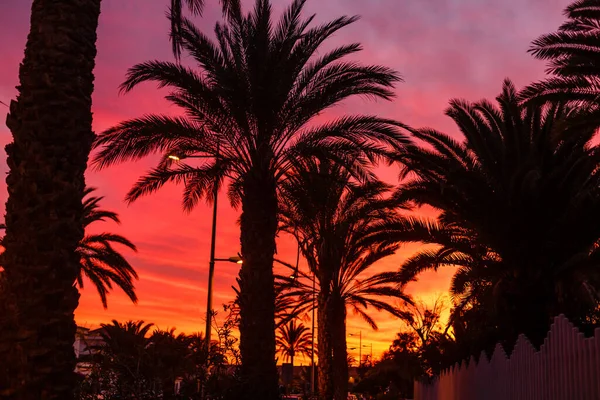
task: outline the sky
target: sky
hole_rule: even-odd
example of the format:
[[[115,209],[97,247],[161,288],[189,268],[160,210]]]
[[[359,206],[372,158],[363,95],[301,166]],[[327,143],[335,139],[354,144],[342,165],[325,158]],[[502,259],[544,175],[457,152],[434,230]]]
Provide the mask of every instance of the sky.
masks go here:
[[[540,35],[555,30],[563,20],[562,11],[568,4],[565,0],[307,0],[306,15],[316,13],[316,22],[328,21],[341,15],[361,15],[360,21],[335,34],[326,47],[359,41],[365,49],[357,58],[364,63],[380,64],[397,70],[405,80],[396,87],[397,98],[392,102],[352,100],[342,104],[333,113],[373,113],[398,120],[415,127],[432,127],[459,137],[451,120],[443,114],[450,98],[461,98],[473,101],[496,96],[500,92],[503,78],[509,77],[519,87],[544,77],[545,64],[526,53],[531,41]],[[138,253],[124,252],[141,277],[136,285],[139,303],[135,306],[122,293],[110,294],[108,310],[103,310],[97,294],[88,283],[83,290],[76,316],[79,325],[93,327],[111,320],[141,319],[163,328],[176,327],[178,331],[192,332],[204,330],[211,217],[211,209],[204,203],[187,215],[181,209],[181,187],[167,186],[156,194],[128,205],[123,200],[128,188],[154,163],[150,159],[86,173],[88,186],[98,187],[98,194],[105,196],[102,207],[119,212],[122,224],[100,224],[93,229],[124,235],[138,245]],[[172,60],[165,13],[168,0],[103,0],[98,32],[95,90],[93,97],[94,130],[99,133],[123,120],[149,113],[177,113],[160,97],[164,94],[151,84],[141,85],[128,95],[119,95],[118,88],[130,66],[148,60]],[[0,102],[6,103],[15,98],[18,73],[28,31],[31,0],[0,0]],[[402,325],[396,318],[373,312],[380,329],[375,332],[361,319],[349,313],[348,332],[361,333],[363,346],[372,346],[375,357],[387,349]],[[218,202],[216,257],[229,257],[239,252],[239,211],[230,208],[225,195]],[[424,273],[406,288],[411,295],[428,302],[447,293],[452,270]],[[214,300],[215,308],[230,300],[238,264],[218,263],[216,267]],[[394,256],[381,261],[372,268],[373,272],[397,269],[403,260],[418,250],[419,245],[403,246]],[[203,17],[195,20],[202,31],[211,32],[219,15],[215,0],[206,0],[207,8]],[[297,250],[292,240],[284,237],[278,243],[278,257],[294,262]],[[7,108],[0,104],[0,143],[2,147],[11,141],[11,134],[4,124]],[[380,178],[396,184],[396,167],[378,167]],[[279,14],[290,0],[273,0],[275,14]],[[0,204],[4,204],[7,196],[5,183],[0,183]],[[0,172],[7,173],[6,158],[3,150],[0,156]],[[348,341],[348,347],[359,347],[353,335]],[[245,0],[246,10],[254,2]]]

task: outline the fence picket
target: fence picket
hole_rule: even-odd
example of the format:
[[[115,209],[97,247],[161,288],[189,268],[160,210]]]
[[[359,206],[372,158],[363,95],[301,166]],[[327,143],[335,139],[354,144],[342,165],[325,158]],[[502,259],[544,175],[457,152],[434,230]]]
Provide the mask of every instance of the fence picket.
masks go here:
[[[519,336],[511,356],[507,357],[501,345],[497,344],[489,360],[483,352],[477,362],[474,357],[456,364],[443,372],[429,384],[417,381],[414,385],[414,400],[493,400],[497,399],[524,400],[577,400],[600,399],[600,328],[596,329],[592,338],[586,338],[563,315],[556,317],[540,350],[536,351],[525,336]]]

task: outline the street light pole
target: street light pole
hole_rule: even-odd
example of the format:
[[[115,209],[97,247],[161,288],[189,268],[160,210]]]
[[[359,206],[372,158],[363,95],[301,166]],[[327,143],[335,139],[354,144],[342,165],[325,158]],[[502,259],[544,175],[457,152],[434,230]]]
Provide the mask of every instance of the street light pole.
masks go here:
[[[207,305],[206,319],[205,336],[207,356],[210,352],[211,329],[212,309],[212,296],[215,262],[215,249],[216,235],[217,213],[218,186],[215,183],[213,193],[213,208],[210,253],[209,269],[208,284]],[[215,163],[218,163],[219,155],[219,148],[217,144],[217,149],[215,157]]]
[[[362,331],[359,331],[359,368],[362,364]]]

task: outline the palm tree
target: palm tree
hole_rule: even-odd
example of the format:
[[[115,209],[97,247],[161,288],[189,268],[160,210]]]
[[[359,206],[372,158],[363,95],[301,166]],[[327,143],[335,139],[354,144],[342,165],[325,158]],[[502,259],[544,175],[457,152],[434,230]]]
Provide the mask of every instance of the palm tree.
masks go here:
[[[411,226],[421,232],[423,241],[440,245],[437,250],[427,250],[407,261],[403,268],[404,279],[411,279],[424,270],[451,264],[458,267],[451,290],[465,301],[487,298],[490,293],[494,300],[487,311],[490,316],[497,314],[496,325],[503,328],[503,340],[512,341],[522,332],[536,345],[545,337],[552,317],[564,312],[574,322],[585,322],[586,315],[598,307],[600,283],[598,241],[600,237],[600,172],[597,167],[600,156],[600,148],[592,142],[596,128],[572,123],[586,117],[587,110],[561,105],[520,105],[516,90],[510,81],[505,81],[502,94],[497,97],[498,107],[487,101],[471,103],[454,99],[446,113],[455,121],[464,137],[464,142],[457,141],[445,134],[429,129],[412,130],[414,135],[426,146],[413,146],[401,155],[406,174],[415,173],[398,191],[395,199],[418,206],[427,205],[440,211],[439,224],[413,220]],[[393,230],[386,233],[389,240],[402,240],[408,228],[400,223],[396,238]]]
[[[215,26],[216,41],[212,41],[187,20],[183,18],[180,33],[183,48],[198,64],[196,70],[168,62],[152,61],[133,66],[121,88],[126,93],[142,82],[153,81],[172,90],[166,99],[185,111],[181,117],[153,115],[127,121],[102,133],[95,143],[100,150],[94,164],[100,168],[160,152],[162,159],[158,166],[140,179],[128,194],[129,202],[157,190],[167,182],[184,183],[184,209],[191,210],[201,198],[211,199],[213,190],[222,186],[228,179],[230,200],[241,207],[241,248],[244,259],[240,274],[240,322],[242,373],[248,386],[246,394],[250,398],[273,399],[278,397],[275,352],[273,261],[278,210],[277,185],[286,175],[293,160],[315,154],[324,154],[344,164],[361,164],[387,154],[386,145],[399,146],[403,139],[394,122],[371,116],[346,116],[321,125],[314,121],[316,116],[347,98],[359,95],[385,99],[393,98],[392,86],[399,79],[395,72],[386,68],[342,61],[343,57],[360,51],[359,44],[345,45],[317,57],[322,43],[339,30],[355,21],[355,17],[343,17],[309,29],[312,18],[301,19],[305,0],[294,0],[277,24],[272,22],[270,1],[256,0],[254,10],[244,16],[239,3],[231,9],[224,22]],[[194,166],[175,161],[190,157],[208,157]]]
[[[52,2],[37,0],[32,4],[31,27],[19,73],[20,80],[17,99],[11,102],[7,123],[14,140],[6,148],[9,171],[7,182],[9,196],[6,206],[6,232],[2,264],[6,275],[6,289],[17,309],[17,331],[10,333],[0,326],[0,359],[16,366],[12,372],[0,379],[0,397],[34,398],[43,399],[57,398],[72,399],[76,381],[73,345],[76,329],[74,311],[78,304],[79,294],[73,284],[77,276],[79,261],[75,251],[84,234],[81,222],[83,210],[84,173],[93,139],[91,105],[96,33],[100,2],[71,0]],[[8,361],[8,353],[18,342],[24,355]]]
[[[600,95],[600,36],[598,32],[600,25],[600,0],[576,0],[566,8],[565,13],[568,20],[560,26],[557,32],[543,35],[534,41],[529,52],[539,59],[549,61],[547,72],[554,76],[543,81],[532,84],[524,90],[521,96],[524,100],[551,101],[570,101],[583,102],[594,106],[598,106]]]
[[[99,234],[86,234],[77,248],[77,252],[81,259],[77,280],[80,290],[84,287],[83,274],[91,281],[99,293],[103,306],[107,309],[107,294],[112,288],[113,283],[125,292],[132,302],[138,303],[133,280],[138,278],[136,271],[129,263],[113,246],[118,244],[137,252],[136,246],[123,236],[110,233],[101,233]],[[91,196],[84,200],[84,215],[83,224],[85,229],[94,222],[109,220],[120,223],[118,214],[110,211],[99,209],[99,203],[104,197]],[[86,196],[90,195],[95,189],[87,188],[84,192]]]
[[[94,80],[93,71],[96,53],[96,36],[101,0],[80,1],[76,0],[54,1],[34,0],[32,4],[31,23],[23,61],[20,66],[17,100],[11,102],[7,122],[14,139],[6,148],[9,171],[7,182],[9,196],[6,207],[6,226],[5,251],[2,264],[7,274],[6,289],[18,312],[17,331],[0,328],[0,359],[7,360],[17,343],[27,357],[15,357],[13,372],[0,377],[0,396],[24,396],[37,399],[56,398],[71,399],[78,379],[74,373],[76,362],[72,345],[76,331],[74,313],[80,295],[72,284],[77,277],[79,260],[76,249],[84,234],[80,223],[83,212],[82,203],[85,185],[84,175],[93,139],[91,105]],[[192,11],[201,11],[202,0],[184,0]],[[171,11],[181,15],[182,0],[171,0]],[[175,46],[177,35],[175,31],[173,35]],[[41,340],[51,336],[53,340]]]
[[[291,320],[288,324],[281,326],[278,330],[278,334],[276,340],[278,351],[283,355],[285,360],[290,360],[293,371],[294,361],[294,357],[297,355],[310,357],[312,338],[309,328],[304,326],[302,323],[297,324],[295,320]]]
[[[369,238],[401,219],[396,210],[396,204],[384,198],[390,187],[372,178],[364,183],[356,183],[348,171],[325,160],[312,159],[296,165],[294,171],[281,186],[281,195],[285,200],[281,206],[282,229],[295,235],[311,270],[319,281],[318,304],[318,320],[319,330],[318,351],[320,371],[319,384],[321,393],[330,399],[331,393],[328,384],[333,373],[334,395],[335,399],[346,399],[348,389],[348,373],[346,335],[346,324],[347,308],[362,317],[374,330],[378,328],[373,318],[366,313],[368,306],[399,316],[400,312],[385,299],[388,298],[411,302],[399,286],[399,275],[395,273],[368,274],[368,270],[378,261],[394,253],[398,246],[394,243],[383,243]],[[312,294],[312,285],[298,281],[296,294]]]

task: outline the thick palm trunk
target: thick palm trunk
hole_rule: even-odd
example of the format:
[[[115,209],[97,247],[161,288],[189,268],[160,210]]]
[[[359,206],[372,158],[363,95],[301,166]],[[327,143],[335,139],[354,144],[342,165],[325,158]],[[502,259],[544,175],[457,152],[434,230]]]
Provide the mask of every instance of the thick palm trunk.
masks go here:
[[[240,349],[242,361],[242,375],[245,398],[250,399],[273,400],[278,399],[278,375],[275,362],[275,305],[273,263],[277,225],[277,204],[275,180],[267,174],[257,173],[246,176],[243,189],[241,224],[241,250],[244,258],[240,273]]]
[[[15,369],[19,364],[16,360],[23,355],[19,346],[14,343],[18,343],[16,335],[18,325],[16,318],[17,314],[15,301],[13,297],[9,295],[6,280],[6,274],[0,273],[0,358],[4,361],[0,363],[0,398],[8,393],[8,390],[12,390],[11,380],[14,380],[18,373],[18,369]]]
[[[332,296],[332,303],[330,319],[331,322],[332,340],[334,380],[334,400],[347,400],[348,392],[348,381],[349,377],[348,368],[348,359],[346,343],[346,311],[344,301],[336,296]]]
[[[333,363],[332,342],[329,317],[330,313],[329,308],[329,294],[324,292],[322,288],[318,295],[318,340],[317,344],[318,358],[318,380],[319,398],[323,400],[333,400]]]
[[[9,377],[10,386],[0,387],[0,397],[22,399],[72,399],[76,380],[73,344],[76,330],[74,311],[78,304],[79,295],[74,283],[77,275],[79,260],[75,250],[84,233],[82,224],[84,175],[93,138],[91,109],[96,35],[101,0],[33,0],[31,26],[19,75],[18,99],[11,103],[7,123],[14,141],[6,147],[10,172],[6,180],[9,195],[6,207],[6,232],[3,259],[9,295],[14,299],[17,315],[16,339],[23,353]],[[16,343],[4,342],[0,346],[0,361]]]

